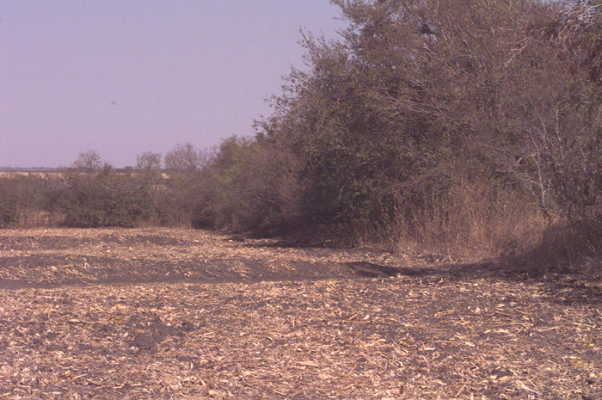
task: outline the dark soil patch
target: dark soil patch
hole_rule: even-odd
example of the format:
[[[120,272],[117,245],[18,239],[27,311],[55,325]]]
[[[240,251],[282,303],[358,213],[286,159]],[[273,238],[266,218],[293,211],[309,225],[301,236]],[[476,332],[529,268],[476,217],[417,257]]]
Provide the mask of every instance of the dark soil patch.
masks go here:
[[[17,277],[22,275],[22,279],[0,279],[0,289],[35,287],[43,288],[58,287],[65,285],[92,284],[132,284],[166,282],[201,282],[210,283],[278,281],[333,279],[367,277],[388,277],[390,273],[382,273],[382,267],[369,274],[369,268],[358,269],[346,263],[341,264],[320,262],[311,262],[295,260],[287,262],[285,268],[275,268],[266,261],[240,257],[225,259],[195,260],[161,261],[142,259],[130,259],[86,256],[33,255],[25,257],[0,257],[0,269],[6,274]]]

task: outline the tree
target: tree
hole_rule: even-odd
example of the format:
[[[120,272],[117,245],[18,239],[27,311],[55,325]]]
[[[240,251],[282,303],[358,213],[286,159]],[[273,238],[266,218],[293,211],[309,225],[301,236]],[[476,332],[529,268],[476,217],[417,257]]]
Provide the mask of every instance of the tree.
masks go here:
[[[503,221],[503,209],[518,209],[509,199],[520,199],[525,203],[517,215],[527,209],[539,220],[537,207],[555,216],[583,218],[600,212],[602,177],[601,56],[599,13],[574,13],[566,3],[531,0],[456,0],[334,0],[349,23],[338,40],[330,41],[305,35],[302,42],[306,50],[307,69],[293,70],[284,83],[284,92],[273,99],[273,114],[257,124],[257,135],[251,142],[225,141],[211,164],[215,192],[218,206],[212,211],[223,220],[234,217],[243,230],[259,231],[267,210],[281,210],[273,220],[292,227],[292,219],[302,220],[309,230],[329,232],[329,236],[352,240],[389,238],[403,229],[420,244],[421,230],[430,229],[432,242],[442,242],[448,238],[467,243],[470,235],[497,216]],[[276,193],[278,178],[293,190],[283,196]],[[471,186],[485,188],[468,200]],[[480,211],[469,202],[480,202]],[[469,218],[480,213],[480,220]]]
[[[73,168],[86,171],[94,171],[102,169],[106,165],[103,161],[101,156],[95,151],[91,150],[89,151],[80,153],[77,159],[72,164]]]
[[[145,152],[137,156],[136,168],[142,170],[153,171],[157,171],[161,169],[162,155],[159,153]]]
[[[193,145],[189,143],[179,144],[165,155],[165,168],[172,171],[189,172],[197,171],[202,167],[204,159],[201,152],[196,149]]]

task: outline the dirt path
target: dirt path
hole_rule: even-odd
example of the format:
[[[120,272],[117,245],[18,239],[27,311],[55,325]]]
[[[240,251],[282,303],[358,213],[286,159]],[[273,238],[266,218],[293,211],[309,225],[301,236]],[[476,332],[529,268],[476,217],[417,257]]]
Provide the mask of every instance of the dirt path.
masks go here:
[[[239,241],[202,231],[159,229],[132,230],[30,230],[0,231],[0,399],[485,399],[602,399],[602,300],[600,283],[563,276],[534,276],[527,270],[508,269],[492,265],[431,265],[378,251],[285,247],[271,241]]]

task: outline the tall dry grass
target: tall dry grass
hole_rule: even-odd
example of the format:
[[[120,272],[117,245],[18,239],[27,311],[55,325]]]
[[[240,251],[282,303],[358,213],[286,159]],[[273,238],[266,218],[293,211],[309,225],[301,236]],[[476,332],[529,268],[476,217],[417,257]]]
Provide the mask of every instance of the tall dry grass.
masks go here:
[[[520,253],[540,242],[548,226],[548,222],[534,200],[526,193],[516,190],[501,189],[484,180],[476,180],[458,179],[452,183],[451,187],[444,195],[433,196],[428,204],[399,213],[391,237],[394,250],[407,253],[430,253],[470,261],[474,261],[487,258],[511,255]]]

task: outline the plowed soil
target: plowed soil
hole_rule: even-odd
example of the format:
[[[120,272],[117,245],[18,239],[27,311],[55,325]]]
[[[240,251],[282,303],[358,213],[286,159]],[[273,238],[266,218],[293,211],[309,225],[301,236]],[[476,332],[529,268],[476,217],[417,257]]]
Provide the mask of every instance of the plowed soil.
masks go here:
[[[302,248],[268,240],[236,239],[204,231],[153,228],[125,230],[0,230],[0,399],[485,399],[602,399],[602,283],[599,275],[560,274],[527,265],[479,264],[434,264],[432,257],[403,257],[372,249]],[[600,260],[590,260],[589,271],[601,271]]]

